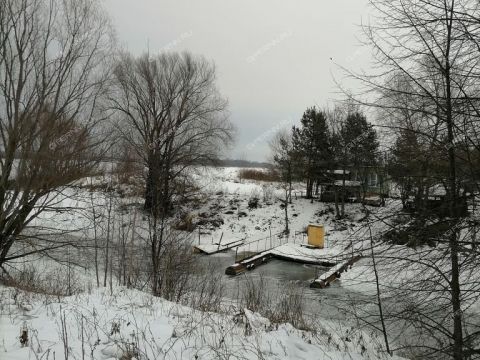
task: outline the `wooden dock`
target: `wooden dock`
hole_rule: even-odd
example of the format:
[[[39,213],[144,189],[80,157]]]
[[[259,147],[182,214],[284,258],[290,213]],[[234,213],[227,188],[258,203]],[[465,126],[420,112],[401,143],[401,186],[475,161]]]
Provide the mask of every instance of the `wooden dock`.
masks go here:
[[[199,253],[208,254],[206,255],[211,255],[229,250],[243,245],[244,244],[244,240],[231,240],[233,241],[224,242],[220,242],[209,244],[203,244],[194,246],[194,252]]]
[[[234,264],[226,268],[225,274],[235,276],[246,272],[267,263],[272,259],[278,259],[291,262],[328,267],[331,269],[310,283],[310,288],[327,288],[332,282],[341,277],[341,274],[350,268],[362,257],[360,246],[351,250],[351,255],[346,255],[348,248],[344,249],[332,248],[317,248],[302,244],[289,243],[287,238],[286,242],[282,240],[273,242],[270,246],[265,245],[264,251],[258,251],[258,243],[256,252],[251,251],[251,245],[257,243],[254,242],[236,245],[237,252],[243,247],[247,256],[242,259],[238,259],[236,254]]]
[[[352,267],[354,263],[361,259],[361,255],[357,255],[343,262],[338,264],[333,267],[327,272],[323,274],[312,282],[310,285],[311,288],[318,288],[322,289],[328,287],[331,283],[340,278],[342,273],[347,271],[348,269]]]
[[[275,256],[268,251],[259,254],[253,255],[238,262],[230,266],[225,270],[225,274],[234,276],[245,272],[248,270],[252,270],[257,267],[264,264],[269,262]]]
[[[267,263],[272,259],[278,259],[286,261],[312,265],[329,267],[337,265],[338,261],[335,260],[337,254],[328,249],[307,249],[301,246],[303,245],[284,244],[277,247],[251,255],[244,259],[243,259],[228,267],[224,272],[228,275],[237,275]]]

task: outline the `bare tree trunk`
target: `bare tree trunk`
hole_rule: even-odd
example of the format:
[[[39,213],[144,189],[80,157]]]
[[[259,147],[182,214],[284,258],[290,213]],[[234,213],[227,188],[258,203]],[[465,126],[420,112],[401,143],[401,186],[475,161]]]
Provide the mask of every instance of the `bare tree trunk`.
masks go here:
[[[131,287],[132,283],[132,276],[133,260],[134,254],[133,256],[134,242],[135,237],[136,221],[137,211],[135,207],[134,214],[134,215],[132,227],[132,231],[130,243],[129,261],[128,274],[127,283],[127,287]]]
[[[307,178],[306,185],[306,198],[309,199],[310,199],[312,195],[311,196],[312,192],[312,184],[311,179]]]
[[[288,207],[289,206],[288,199],[288,190],[289,189],[285,190],[284,211],[285,209],[285,234],[287,234],[288,235],[290,233],[289,226]]]
[[[114,257],[115,255],[113,251],[112,252],[112,256],[111,254],[109,263],[110,273],[110,279],[109,283],[110,293],[113,294],[113,269]],[[112,245],[113,243],[113,239],[115,239],[115,223],[113,219],[112,224]],[[116,247],[118,249],[118,243]],[[118,251],[117,252],[117,257],[118,255]]]
[[[160,165],[155,159],[157,156],[150,153],[148,163],[148,172],[146,182],[144,210],[151,213],[154,209],[158,209],[158,186],[157,184],[159,180],[159,173],[158,169]]]
[[[292,204],[292,176],[293,178],[292,169],[292,165],[290,161],[289,162],[287,166],[288,166],[288,187],[289,191],[288,195],[289,199],[289,203]]]
[[[345,169],[344,167],[343,172],[342,186],[341,201],[341,217],[344,218],[345,216],[345,197],[346,189],[345,184],[346,186],[345,179]]]
[[[112,205],[113,201],[112,199],[113,195],[111,191],[109,194],[109,202],[107,210],[107,232],[106,236],[105,253],[105,258],[104,267],[105,265],[104,273],[104,277],[103,286],[106,287],[107,285],[108,272],[109,268],[109,264],[110,252],[109,254],[110,246],[110,239],[111,233],[110,233],[112,217]]]
[[[122,237],[121,252],[122,250],[121,259],[121,263],[118,268],[122,270],[120,271],[119,272],[119,282],[122,286],[126,286],[127,261],[127,253],[126,255],[127,247],[127,239],[129,234],[128,234],[130,230],[130,224],[126,231],[125,228],[122,223],[121,225],[122,233]]]
[[[451,74],[450,53],[450,49],[452,38],[452,24],[454,15],[452,2],[452,9],[445,8],[447,26],[447,42],[445,58],[446,60],[445,68],[446,102],[446,118],[448,137],[449,184],[450,208],[450,217],[453,219],[458,219],[457,179],[456,174],[456,160],[453,127],[454,129],[452,102],[452,91],[451,87],[452,83]],[[454,347],[453,355],[455,360],[463,360],[464,357],[463,352],[464,348],[463,337],[461,300],[460,277],[460,268],[458,256],[458,252],[457,231],[454,225],[449,241],[452,272],[451,275],[451,298],[454,323],[453,329]]]
[[[94,235],[94,259],[95,271],[97,287],[100,287],[99,271],[98,260],[98,243],[97,226],[98,226],[97,222],[96,213],[93,195],[93,189],[90,195],[92,210],[93,221]]]
[[[385,347],[388,354],[392,355],[389,345],[388,337],[385,322],[382,303],[380,287],[376,261],[375,255],[374,248],[373,238],[371,228],[371,223],[368,224],[369,230],[371,253],[373,268],[375,278],[376,290],[377,302],[380,318],[382,328],[382,332],[384,337]]]
[[[339,205],[339,199],[338,190],[337,186],[334,186],[335,198],[335,206],[336,218],[339,219],[341,218],[340,210]]]

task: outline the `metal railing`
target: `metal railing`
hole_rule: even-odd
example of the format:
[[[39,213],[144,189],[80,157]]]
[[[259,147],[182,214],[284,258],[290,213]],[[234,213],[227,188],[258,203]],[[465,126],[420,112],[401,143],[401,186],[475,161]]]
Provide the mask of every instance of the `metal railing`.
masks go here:
[[[292,234],[286,235],[283,232],[275,234],[272,234],[269,236],[244,243],[243,245],[236,247],[235,258],[235,262],[239,262],[248,258],[291,242],[294,244],[298,243],[300,244],[304,242],[304,233],[294,232],[293,237]],[[303,235],[301,239],[298,239],[299,235]]]

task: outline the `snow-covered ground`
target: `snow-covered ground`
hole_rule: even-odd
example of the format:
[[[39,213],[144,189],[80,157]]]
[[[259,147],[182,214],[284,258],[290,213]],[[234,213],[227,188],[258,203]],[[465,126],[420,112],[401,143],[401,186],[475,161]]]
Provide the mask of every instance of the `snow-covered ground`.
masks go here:
[[[315,332],[301,331],[288,324],[274,325],[260,315],[246,310],[228,315],[197,311],[149,295],[143,292],[116,287],[112,293],[105,289],[99,289],[92,292],[59,299],[42,295],[37,295],[10,288],[0,288],[1,307],[0,328],[0,358],[12,360],[37,359],[231,359],[333,359],[380,359],[384,357],[377,352],[378,344],[365,333],[361,334],[328,322],[322,323],[322,330]],[[19,337],[23,329],[28,330],[29,342],[24,348],[20,344]]]
[[[227,301],[220,313],[204,312],[155,298],[146,293],[113,285],[112,293],[104,288],[96,289],[91,251],[74,252],[67,261],[79,266],[73,278],[74,295],[69,297],[51,297],[6,287],[0,288],[0,359],[64,359],[67,350],[71,359],[134,359],[126,355],[136,355],[137,359],[347,359],[382,359],[383,344],[380,334],[360,325],[358,314],[344,308],[355,302],[355,311],[375,313],[376,305],[372,303],[376,290],[370,258],[361,259],[328,290],[307,290],[303,294],[308,305],[305,313],[315,325],[310,331],[301,331],[288,324],[270,324],[269,320]],[[281,207],[285,191],[276,183],[239,180],[239,168],[200,168],[190,174],[201,191],[195,199],[182,205],[182,213],[201,225],[194,233],[185,233],[185,238],[205,246],[242,240],[247,244],[237,250],[249,253],[261,251],[279,241],[279,246],[286,241],[278,236],[285,228],[285,210]],[[280,253],[305,259],[322,256],[334,260],[369,251],[372,237],[389,225],[384,220],[400,210],[401,204],[396,200],[387,200],[386,207],[370,208],[369,224],[363,207],[359,204],[346,204],[347,218],[339,221],[334,217],[334,205],[300,198],[300,192],[305,190],[302,184],[294,184],[294,201],[288,208],[290,242],[275,249]],[[41,225],[46,233],[52,229],[59,229],[84,244],[90,244],[95,234],[94,218],[97,222],[98,241],[104,241],[108,210],[111,203],[113,231],[118,233],[135,226],[135,232],[126,234],[140,246],[149,224],[139,209],[142,198],[102,191],[106,178],[91,178],[65,189],[55,201],[55,207],[35,220],[34,225]],[[38,278],[51,284],[64,282],[66,274],[61,266],[52,266],[52,261],[44,257],[32,257],[29,264],[42,275]],[[320,252],[297,246],[306,241],[305,229],[310,224],[322,224],[326,230],[326,248]],[[402,272],[390,271],[388,261],[378,263],[385,290],[390,284],[404,282],[422,273],[411,268]],[[421,252],[402,246],[376,245],[378,251],[406,257],[423,256]],[[220,257],[212,257],[220,274],[235,260],[235,250],[231,250]],[[29,346],[22,347],[18,338],[23,327],[29,330]],[[315,278],[313,273],[307,282],[297,281],[293,284],[302,291]],[[249,207],[252,198],[258,198],[258,208]],[[392,337],[401,343],[400,334],[392,330]],[[336,315],[324,312],[337,306]],[[398,300],[385,299],[386,307]],[[288,286],[283,277],[277,284]],[[99,186],[92,191],[84,185]],[[480,310],[472,303],[470,311]],[[282,268],[278,263],[269,266]],[[67,325],[62,328],[62,318]],[[287,280],[296,280],[293,275]]]
[[[192,212],[196,214],[220,214],[224,223],[218,228],[206,228],[207,235],[201,237],[201,241],[206,243],[217,242],[222,238],[222,242],[229,242],[236,239],[244,239],[250,242],[262,238],[270,242],[270,234],[279,234],[285,230],[285,212],[282,206],[284,193],[277,183],[261,182],[246,180],[239,180],[239,168],[205,168],[197,176],[203,191],[209,196],[209,200],[200,208]],[[294,184],[293,193],[298,195],[288,209],[289,225],[292,236],[296,236],[299,241],[304,239],[304,232],[309,224],[323,224],[327,234],[327,244],[354,234],[363,225],[352,222],[365,217],[360,204],[348,204],[348,214],[351,220],[344,223],[334,221],[334,205],[306,199],[300,197],[301,191],[305,191],[303,184]],[[251,197],[259,197],[259,207],[250,209],[248,204]]]

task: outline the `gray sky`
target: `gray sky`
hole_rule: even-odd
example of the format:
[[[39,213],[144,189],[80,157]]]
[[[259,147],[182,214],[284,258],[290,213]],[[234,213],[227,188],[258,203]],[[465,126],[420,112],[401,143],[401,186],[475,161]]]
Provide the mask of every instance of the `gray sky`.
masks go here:
[[[309,106],[316,105],[323,106],[338,96],[334,78],[343,82],[342,74],[335,63],[355,69],[366,67],[369,61],[370,50],[361,47],[359,41],[359,24],[367,19],[366,0],[211,0],[105,0],[105,7],[112,17],[121,44],[133,53],[139,54],[149,48],[151,53],[167,50],[177,51],[188,50],[196,54],[201,54],[216,63],[220,92],[229,99],[231,119],[238,131],[236,144],[227,157],[263,161],[269,156],[268,141],[277,130],[298,122],[304,110]],[[356,85],[346,83],[350,88]]]

